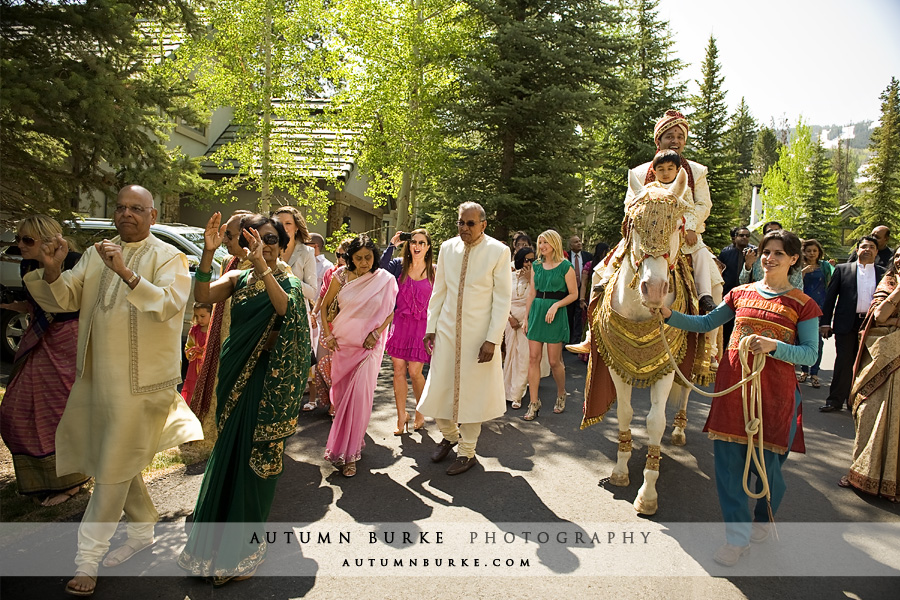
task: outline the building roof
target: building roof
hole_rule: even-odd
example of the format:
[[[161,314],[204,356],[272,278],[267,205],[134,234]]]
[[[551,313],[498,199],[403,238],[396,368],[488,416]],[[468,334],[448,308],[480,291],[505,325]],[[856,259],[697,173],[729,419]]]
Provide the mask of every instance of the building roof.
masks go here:
[[[287,150],[293,158],[293,164],[281,164],[279,168],[295,170],[299,176],[346,180],[356,167],[355,161],[350,155],[350,142],[358,133],[325,128],[313,120],[313,115],[321,113],[322,107],[328,103],[324,100],[310,100],[305,102],[302,108],[310,114],[310,118],[284,118],[276,115],[272,117],[273,134],[273,143]],[[240,132],[242,124],[232,121],[209,147],[201,164],[206,174],[234,175],[238,172],[237,165],[233,168],[219,165],[208,159],[216,152],[236,140]]]

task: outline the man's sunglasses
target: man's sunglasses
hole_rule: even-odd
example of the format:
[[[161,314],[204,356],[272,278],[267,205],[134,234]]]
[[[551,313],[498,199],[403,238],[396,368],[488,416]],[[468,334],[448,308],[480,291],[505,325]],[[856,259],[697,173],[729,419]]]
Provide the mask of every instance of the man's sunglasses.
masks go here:
[[[33,238],[29,236],[23,236],[15,235],[15,244],[21,243],[20,242],[29,247],[34,246],[37,241]]]
[[[473,228],[479,223],[484,221],[482,220],[477,221],[471,220],[466,221],[460,220],[458,220],[457,223],[458,227],[462,227],[465,226],[469,228]]]

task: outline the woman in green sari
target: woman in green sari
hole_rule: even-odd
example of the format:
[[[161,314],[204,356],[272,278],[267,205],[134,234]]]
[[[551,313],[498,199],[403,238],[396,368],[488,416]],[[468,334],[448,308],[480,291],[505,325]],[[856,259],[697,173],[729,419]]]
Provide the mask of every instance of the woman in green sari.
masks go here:
[[[280,223],[259,214],[243,218],[241,244],[253,268],[229,272],[210,285],[212,253],[221,245],[224,233],[220,213],[213,214],[205,231],[205,247],[197,275],[195,300],[213,303],[232,298],[230,336],[223,342],[219,363],[217,421],[218,437],[205,472],[186,545],[177,564],[193,575],[211,577],[215,585],[252,576],[266,556],[265,525],[274,496],[277,478],[281,474],[284,440],[295,432],[310,356],[310,341],[307,317],[300,280],[279,269],[278,257],[289,239]]]

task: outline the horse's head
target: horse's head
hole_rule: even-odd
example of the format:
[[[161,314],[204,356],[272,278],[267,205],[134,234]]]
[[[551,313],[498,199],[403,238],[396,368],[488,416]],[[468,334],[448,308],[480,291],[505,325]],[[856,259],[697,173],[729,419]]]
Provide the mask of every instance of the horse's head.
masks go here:
[[[674,268],[682,241],[683,215],[692,207],[683,197],[687,187],[687,174],[681,168],[671,189],[657,182],[652,182],[644,186],[633,173],[629,171],[629,186],[634,196],[626,207],[625,235],[630,245],[630,258],[635,274],[635,281],[640,283],[639,291],[642,303],[648,307],[662,307],[669,291],[669,271]]]

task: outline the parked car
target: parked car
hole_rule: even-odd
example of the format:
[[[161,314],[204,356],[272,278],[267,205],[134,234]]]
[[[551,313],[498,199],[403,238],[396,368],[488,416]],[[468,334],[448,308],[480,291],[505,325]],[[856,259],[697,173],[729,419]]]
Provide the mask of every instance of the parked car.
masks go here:
[[[157,238],[172,245],[186,255],[192,278],[198,267],[204,244],[204,229],[181,224],[156,224],[151,226],[151,231]],[[114,237],[118,234],[111,219],[91,219],[68,222],[64,225],[66,235],[75,239],[83,249],[96,242]],[[28,325],[28,314],[5,310],[0,310],[0,330],[3,334],[0,340],[0,352],[5,360],[13,360],[18,344]],[[17,246],[11,245],[3,248],[0,254],[0,284],[3,294],[10,298],[19,296],[23,292],[19,266],[21,256]],[[218,278],[221,268],[221,263],[228,254],[224,247],[216,250],[213,265],[213,278]],[[186,339],[191,324],[192,312],[190,308],[194,302],[192,281],[192,288],[185,314],[183,335]],[[5,242],[13,242],[15,233],[4,232],[1,239]]]

